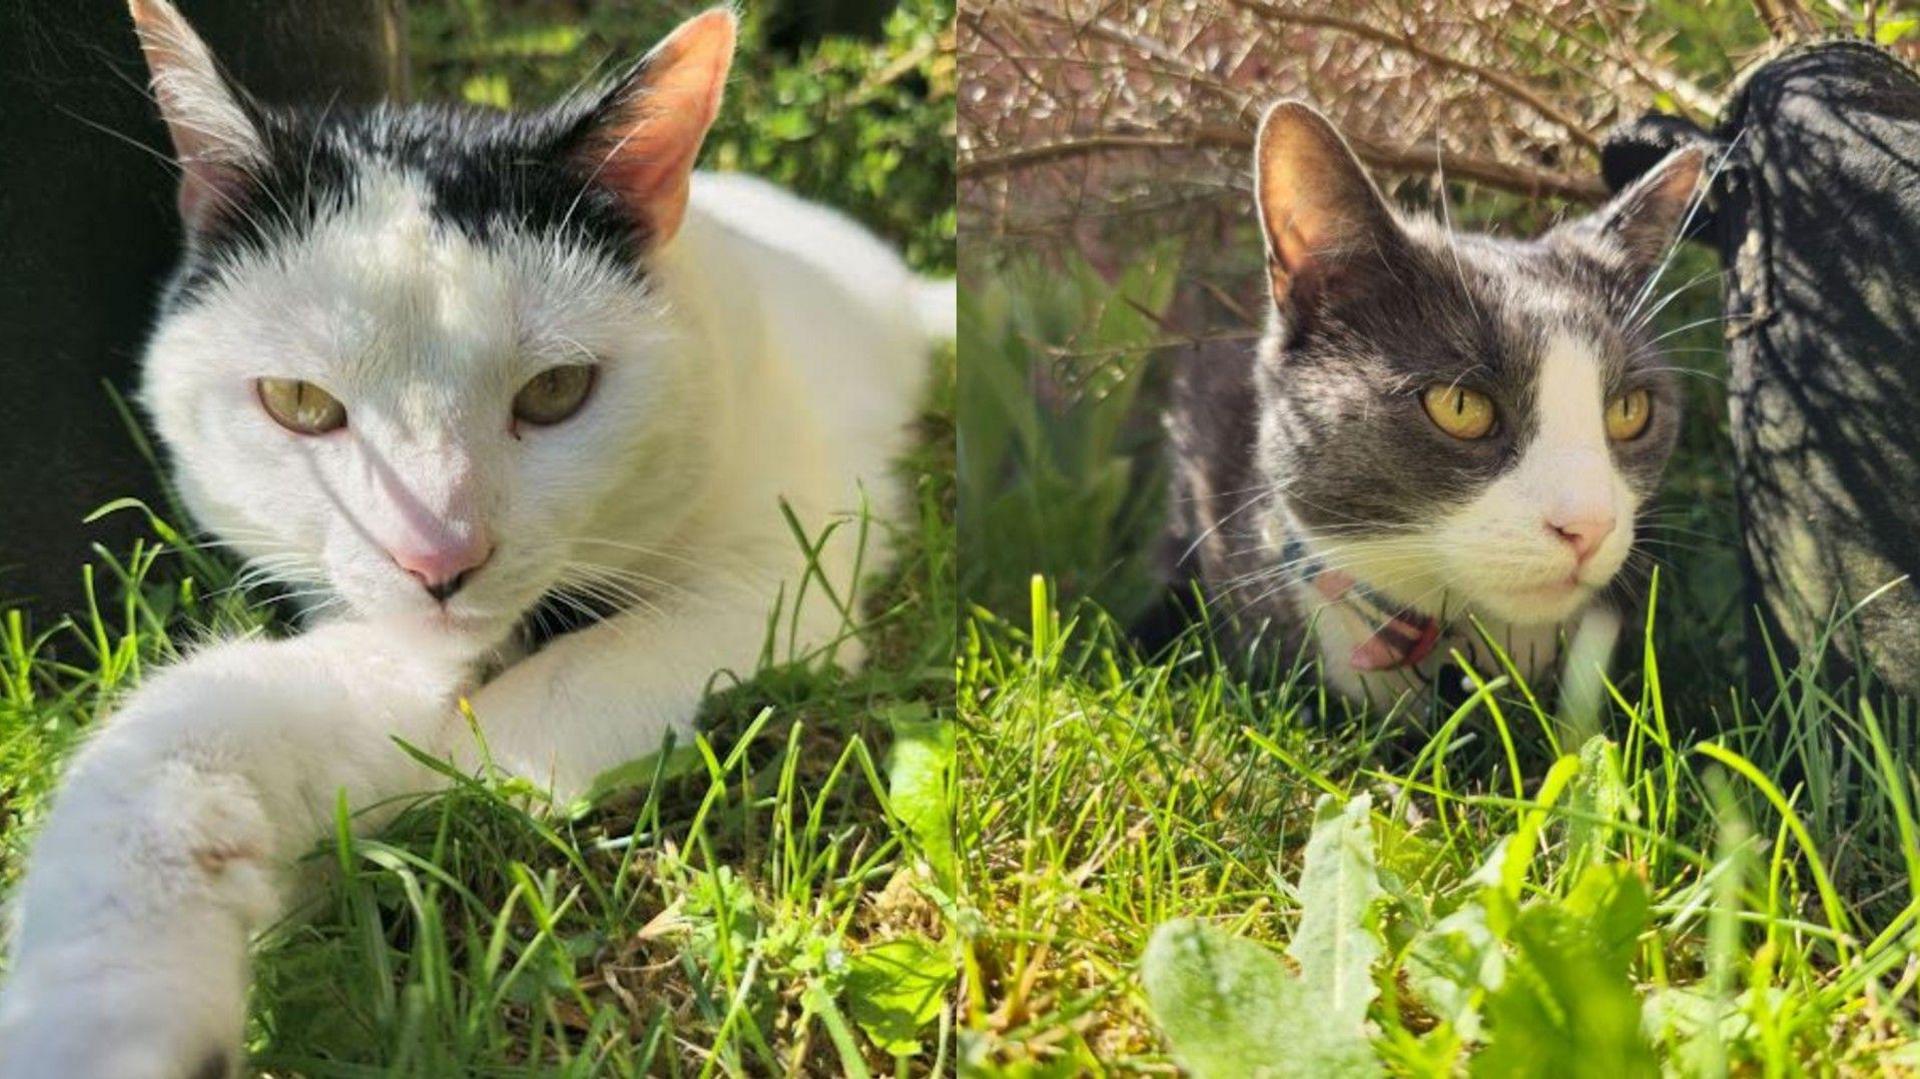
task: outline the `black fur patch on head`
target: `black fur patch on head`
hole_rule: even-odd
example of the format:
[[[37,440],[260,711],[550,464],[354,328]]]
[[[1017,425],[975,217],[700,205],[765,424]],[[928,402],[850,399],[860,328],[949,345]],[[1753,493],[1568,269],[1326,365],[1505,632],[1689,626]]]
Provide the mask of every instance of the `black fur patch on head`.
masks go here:
[[[482,244],[503,232],[555,237],[597,252],[638,274],[649,237],[648,223],[634,219],[620,199],[577,163],[572,153],[600,103],[590,95],[541,112],[517,113],[467,106],[433,105],[282,109],[248,105],[266,152],[266,160],[251,168],[245,195],[195,234],[165,301],[169,309],[190,303],[231,265],[294,240],[323,216],[352,203],[360,178],[373,170],[393,170],[417,179],[429,197],[429,211],[436,220]]]

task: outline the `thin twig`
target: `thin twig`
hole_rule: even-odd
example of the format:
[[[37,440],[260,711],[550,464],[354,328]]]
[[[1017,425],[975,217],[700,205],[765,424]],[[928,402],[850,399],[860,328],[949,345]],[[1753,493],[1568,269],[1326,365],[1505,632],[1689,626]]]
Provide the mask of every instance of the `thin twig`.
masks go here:
[[[1209,149],[1251,150],[1253,133],[1244,129],[1209,127],[1178,135],[1119,132],[1098,132],[994,151],[964,155],[958,167],[962,179],[972,180],[1083,156],[1124,151],[1170,152]],[[1600,178],[1452,153],[1446,153],[1447,171],[1454,176],[1527,196],[1550,196],[1588,203],[1601,202],[1608,193]],[[1368,166],[1402,175],[1430,175],[1437,150],[1431,142],[1396,148],[1362,137],[1349,137],[1355,151]]]
[[[1227,0],[1233,5],[1254,14],[1282,24],[1330,29],[1400,50],[1424,60],[1436,67],[1471,76],[1554,123],[1588,150],[1598,151],[1600,141],[1585,123],[1546,99],[1541,93],[1510,76],[1483,65],[1455,57],[1424,44],[1410,32],[1388,30],[1351,17],[1320,11],[1305,11],[1282,8],[1263,0]]]

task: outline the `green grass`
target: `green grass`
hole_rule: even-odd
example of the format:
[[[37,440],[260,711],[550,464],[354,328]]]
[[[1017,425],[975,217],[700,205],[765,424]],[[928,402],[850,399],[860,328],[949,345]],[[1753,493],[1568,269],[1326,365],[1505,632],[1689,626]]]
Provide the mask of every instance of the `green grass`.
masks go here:
[[[1141,606],[1134,586],[1155,522],[1116,518],[1159,496],[1158,398],[1164,251],[1102,283],[1077,267],[1024,259],[969,267],[961,393],[961,573],[970,614],[961,634],[958,824],[968,978],[959,1001],[963,1074],[1024,1076],[1159,1072],[1230,1058],[1290,1062],[1275,1074],[1902,1074],[1920,1067],[1920,887],[1914,709],[1862,684],[1833,684],[1815,666],[1762,672],[1777,694],[1764,710],[1747,696],[1718,327],[1707,324],[1676,339],[1676,360],[1690,367],[1687,433],[1653,514],[1659,590],[1648,625],[1616,655],[1616,695],[1598,741],[1574,744],[1534,692],[1497,670],[1482,672],[1485,690],[1451,713],[1415,701],[1388,715],[1353,715],[1298,671],[1255,684],[1225,673],[1199,634],[1152,658],[1136,654],[1123,629]],[[1374,994],[1349,1033],[1363,1046],[1359,1062],[1314,1054],[1334,1008],[1277,1006],[1298,996],[1285,982],[1320,977],[1299,949],[1339,915]],[[1323,796],[1331,808],[1360,804],[1367,855],[1352,862],[1363,910],[1342,909],[1300,864]],[[1157,928],[1188,918],[1167,940],[1201,940],[1214,965],[1189,977],[1161,971],[1150,1003],[1141,961]],[[1662,317],[1671,328],[1712,316],[1717,297],[1710,275]],[[1677,286],[1713,264],[1689,252],[1668,278]],[[979,429],[1014,432],[995,446],[967,445]],[[1237,999],[1195,1001],[1230,984]],[[994,560],[1002,544],[1031,561]],[[1293,1016],[1262,1029],[1258,1015]]]

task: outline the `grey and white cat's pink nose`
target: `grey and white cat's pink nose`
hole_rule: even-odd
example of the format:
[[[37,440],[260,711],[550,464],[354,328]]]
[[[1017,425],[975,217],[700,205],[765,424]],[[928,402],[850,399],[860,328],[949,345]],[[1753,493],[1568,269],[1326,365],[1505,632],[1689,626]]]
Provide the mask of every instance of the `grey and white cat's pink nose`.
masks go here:
[[[490,558],[494,550],[492,540],[485,532],[477,530],[464,537],[449,537],[443,542],[396,546],[388,550],[389,557],[418,582],[435,601],[444,602],[460,590]]]
[[[1578,564],[1583,564],[1595,553],[1617,525],[1617,516],[1611,508],[1594,507],[1568,510],[1549,515],[1546,520],[1547,530],[1570,547]]]

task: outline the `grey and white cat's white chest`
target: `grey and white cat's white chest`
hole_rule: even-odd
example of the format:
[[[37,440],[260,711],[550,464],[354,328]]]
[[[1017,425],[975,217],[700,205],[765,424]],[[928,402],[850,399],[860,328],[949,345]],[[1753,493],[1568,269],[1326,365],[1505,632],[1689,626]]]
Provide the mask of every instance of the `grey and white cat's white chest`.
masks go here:
[[[1290,585],[1292,596],[1310,628],[1313,649],[1327,683],[1352,701],[1384,706],[1410,691],[1423,692],[1441,678],[1463,679],[1464,685],[1440,687],[1451,695],[1457,691],[1472,692],[1473,684],[1457,666],[1462,658],[1485,680],[1505,672],[1506,666],[1485,640],[1490,637],[1529,685],[1545,685],[1556,679],[1564,642],[1578,635],[1581,619],[1541,625],[1521,626],[1464,616],[1443,620],[1437,642],[1428,655],[1417,663],[1384,671],[1361,671],[1352,662],[1355,651],[1379,628],[1370,615],[1343,601],[1326,599],[1308,582]]]
[[[1289,569],[1286,595],[1327,684],[1354,702],[1386,707],[1407,693],[1439,688],[1447,697],[1462,697],[1476,688],[1461,667],[1462,662],[1485,681],[1511,672],[1542,693],[1557,686],[1566,703],[1587,713],[1599,703],[1603,674],[1619,632],[1619,615],[1603,601],[1594,600],[1560,620],[1524,623],[1498,618],[1449,593],[1423,593],[1419,611],[1404,605],[1372,583],[1348,577],[1337,587],[1329,588],[1330,566],[1343,564],[1304,538],[1304,530],[1283,511],[1266,521],[1260,534],[1269,562]],[[1418,658],[1382,669],[1366,669],[1355,660],[1390,621],[1404,617],[1432,618],[1438,626],[1434,643]],[[1461,685],[1435,685],[1442,679],[1461,679]]]

